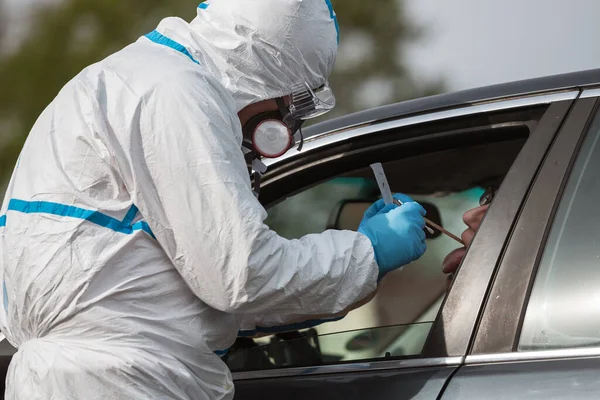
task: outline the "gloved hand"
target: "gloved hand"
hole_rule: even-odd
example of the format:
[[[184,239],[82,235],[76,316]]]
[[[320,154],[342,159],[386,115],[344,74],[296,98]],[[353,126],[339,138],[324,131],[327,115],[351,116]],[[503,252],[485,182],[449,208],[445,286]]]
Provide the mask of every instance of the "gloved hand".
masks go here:
[[[361,227],[369,220],[373,217],[380,213],[384,213],[389,211],[397,207],[397,205],[393,204],[386,205],[383,198],[373,203],[365,212],[362,220],[359,226],[358,230],[360,231]],[[398,200],[402,203],[415,202],[410,196],[399,193],[393,195],[394,199]]]
[[[358,230],[369,238],[373,246],[377,263],[379,267],[379,279],[382,279],[385,274],[403,266],[421,257],[426,250],[425,235],[423,229],[425,225],[424,217],[426,213],[422,207],[407,196],[398,194],[393,196],[405,204],[401,206],[393,205],[385,205],[381,200],[375,203],[367,210]]]

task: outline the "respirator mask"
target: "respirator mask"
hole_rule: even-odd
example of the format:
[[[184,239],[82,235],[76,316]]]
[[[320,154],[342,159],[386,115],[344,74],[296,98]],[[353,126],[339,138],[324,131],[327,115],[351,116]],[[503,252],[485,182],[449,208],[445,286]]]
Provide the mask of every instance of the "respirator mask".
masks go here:
[[[304,139],[301,128],[304,122],[308,119],[315,118],[329,112],[335,105],[335,98],[327,81],[326,83],[319,88],[313,89],[306,83],[292,85],[292,92],[289,97],[289,106],[282,97],[275,99],[278,110],[260,113],[248,120],[242,128],[243,134],[243,148],[249,172],[254,177],[254,193],[258,197],[261,177],[266,170],[266,166],[260,158],[276,158],[283,155],[299,141],[298,152],[302,149]]]

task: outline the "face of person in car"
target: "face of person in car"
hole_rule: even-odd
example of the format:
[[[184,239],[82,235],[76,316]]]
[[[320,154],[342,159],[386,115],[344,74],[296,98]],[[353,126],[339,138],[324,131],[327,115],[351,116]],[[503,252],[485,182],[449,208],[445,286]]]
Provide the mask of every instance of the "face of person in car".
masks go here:
[[[448,283],[450,283],[453,275],[462,261],[470,244],[484,217],[495,194],[496,190],[492,188],[488,188],[481,197],[479,202],[480,206],[467,211],[463,216],[463,222],[467,225],[467,229],[462,233],[461,238],[466,246],[456,249],[448,254],[445,258],[442,264],[442,269],[443,273],[449,274],[448,279]]]

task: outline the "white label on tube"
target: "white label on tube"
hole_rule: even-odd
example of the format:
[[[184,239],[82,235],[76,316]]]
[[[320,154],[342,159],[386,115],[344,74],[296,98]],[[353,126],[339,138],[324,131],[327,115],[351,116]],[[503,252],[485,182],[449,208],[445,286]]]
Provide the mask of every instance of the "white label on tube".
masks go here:
[[[383,167],[381,163],[375,163],[370,165],[373,171],[383,198],[386,205],[393,203],[393,199],[391,191]]]

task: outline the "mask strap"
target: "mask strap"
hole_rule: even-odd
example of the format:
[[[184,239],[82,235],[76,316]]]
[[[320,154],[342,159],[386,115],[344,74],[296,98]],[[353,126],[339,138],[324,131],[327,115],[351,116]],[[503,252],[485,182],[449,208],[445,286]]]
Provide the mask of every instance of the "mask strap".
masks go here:
[[[248,172],[253,180],[253,186],[252,184],[253,193],[258,200],[260,192],[260,188],[262,175],[267,171],[267,167],[254,153],[251,149],[243,145],[242,149],[246,160],[246,164],[248,168]]]
[[[267,166],[258,158],[254,158],[252,162],[252,168],[254,171],[253,177],[254,179],[254,188],[253,192],[258,199],[260,192],[260,188],[261,184],[262,176],[267,170]]]
[[[302,129],[301,126],[298,131],[298,133],[300,137],[300,141],[299,145],[297,149],[297,151],[301,151],[303,146],[304,140]]]
[[[260,197],[259,196],[260,190],[260,186],[262,174],[266,171],[266,165],[259,159],[255,155],[251,148],[251,144],[244,141],[242,144],[242,149],[250,177],[253,181],[252,190],[256,198]]]

